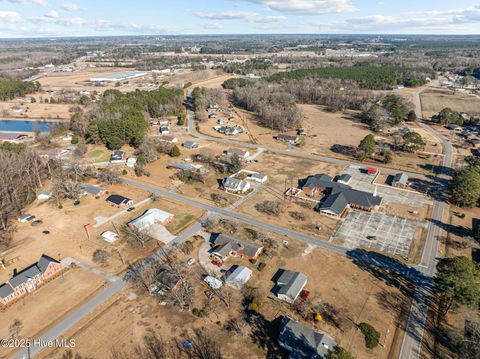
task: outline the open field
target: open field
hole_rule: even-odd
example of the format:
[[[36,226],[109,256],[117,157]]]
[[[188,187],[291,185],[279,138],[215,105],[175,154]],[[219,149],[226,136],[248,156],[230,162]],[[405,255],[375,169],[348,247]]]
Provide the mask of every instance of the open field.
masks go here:
[[[244,327],[242,336],[235,336],[235,340],[227,340],[233,335],[222,328],[230,318],[241,322],[242,312],[240,292],[230,289],[231,301],[228,309],[217,299],[209,303],[203,294],[206,287],[199,283],[201,268],[196,264],[188,269],[188,277],[195,290],[194,307],[206,309],[207,315],[202,318],[193,317],[188,311],[182,312],[159,304],[157,298],[136,294],[129,287],[66,334],[66,338],[75,338],[77,345],[73,352],[96,358],[110,358],[112,349],[120,349],[132,354],[134,344],[141,342],[143,335],[149,331],[153,331],[166,341],[175,340],[182,341],[184,331],[204,326],[216,340],[226,358],[233,358],[241,348],[242,356],[252,358],[264,357],[269,354],[279,358],[285,353],[274,346],[278,329],[275,319],[281,315],[288,315],[300,321],[304,320],[287,304],[271,298],[270,292],[274,284],[270,279],[279,268],[303,271],[308,277],[307,289],[311,291],[311,302],[331,305],[334,321],[324,321],[316,324],[316,328],[331,333],[340,345],[348,349],[359,359],[398,357],[397,350],[403,334],[399,327],[404,321],[409,299],[395,286],[389,286],[357,266],[348,259],[292,241],[286,247],[279,238],[276,253],[261,258],[266,264],[265,271],[259,272],[251,263],[237,259],[229,259],[227,266],[243,264],[255,271],[248,284],[256,288],[262,305],[260,312],[263,318],[261,326],[269,334],[265,337],[248,325]],[[365,321],[371,324],[381,333],[381,345],[373,350],[366,350],[363,337],[354,324]],[[62,353],[58,350],[47,349],[38,358],[56,358]],[[266,347],[261,345],[261,338],[273,342],[272,346]],[[179,258],[184,261],[187,256],[179,252]],[[238,226],[236,235],[241,235],[242,226]],[[200,249],[195,244],[195,252]],[[197,257],[194,253],[189,256]]]
[[[0,338],[9,338],[8,328],[15,319],[21,320],[23,325],[20,333],[20,337],[29,338],[35,337],[76,307],[82,302],[86,300],[98,290],[105,282],[102,278],[92,273],[77,267],[72,267],[61,275],[43,286],[32,294],[28,295],[18,302],[0,313],[2,320],[2,325],[0,329]],[[0,354],[0,358],[6,358],[13,350],[2,348]]]
[[[467,93],[458,92],[454,94],[451,90],[441,89],[428,89],[421,94],[421,98],[422,110],[425,117],[429,118],[439,112],[444,108],[449,107],[454,110],[460,112],[465,112],[471,115],[480,114],[480,100],[478,96],[466,94]]]
[[[66,104],[57,104],[41,103],[38,101],[34,103],[21,103],[11,101],[7,102],[0,102],[0,112],[1,116],[8,115],[4,117],[31,119],[70,119],[70,114],[69,110],[72,105]],[[17,107],[23,111],[20,112],[12,111],[12,109]],[[41,96],[36,95],[40,98]]]

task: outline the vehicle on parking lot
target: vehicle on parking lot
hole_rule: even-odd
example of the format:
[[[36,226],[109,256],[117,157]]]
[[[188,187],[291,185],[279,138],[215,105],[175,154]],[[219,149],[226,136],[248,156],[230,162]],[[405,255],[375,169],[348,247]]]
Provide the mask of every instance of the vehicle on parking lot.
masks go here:
[[[189,258],[187,261],[187,265],[190,266],[194,264],[195,262],[195,258]]]

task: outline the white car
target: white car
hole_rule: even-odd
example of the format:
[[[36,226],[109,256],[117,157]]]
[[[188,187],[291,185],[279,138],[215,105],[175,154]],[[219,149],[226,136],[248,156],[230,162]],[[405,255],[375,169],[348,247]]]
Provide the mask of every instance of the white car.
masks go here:
[[[195,258],[189,258],[187,262],[187,265],[190,266],[194,264],[195,262]]]

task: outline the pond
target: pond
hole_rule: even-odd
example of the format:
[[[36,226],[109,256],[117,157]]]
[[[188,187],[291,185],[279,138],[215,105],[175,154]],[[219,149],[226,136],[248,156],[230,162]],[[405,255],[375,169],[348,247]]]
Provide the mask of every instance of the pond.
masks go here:
[[[17,132],[34,132],[37,128],[42,132],[49,132],[49,126],[53,122],[37,121],[11,120],[0,120],[0,131]]]

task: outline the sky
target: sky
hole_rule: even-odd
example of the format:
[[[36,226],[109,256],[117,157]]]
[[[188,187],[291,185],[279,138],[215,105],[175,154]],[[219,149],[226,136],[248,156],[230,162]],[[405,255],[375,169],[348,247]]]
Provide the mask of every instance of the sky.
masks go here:
[[[480,34],[480,0],[274,0],[82,0],[74,1],[52,0],[0,0],[0,38],[80,36],[214,34],[286,33],[330,34]]]

